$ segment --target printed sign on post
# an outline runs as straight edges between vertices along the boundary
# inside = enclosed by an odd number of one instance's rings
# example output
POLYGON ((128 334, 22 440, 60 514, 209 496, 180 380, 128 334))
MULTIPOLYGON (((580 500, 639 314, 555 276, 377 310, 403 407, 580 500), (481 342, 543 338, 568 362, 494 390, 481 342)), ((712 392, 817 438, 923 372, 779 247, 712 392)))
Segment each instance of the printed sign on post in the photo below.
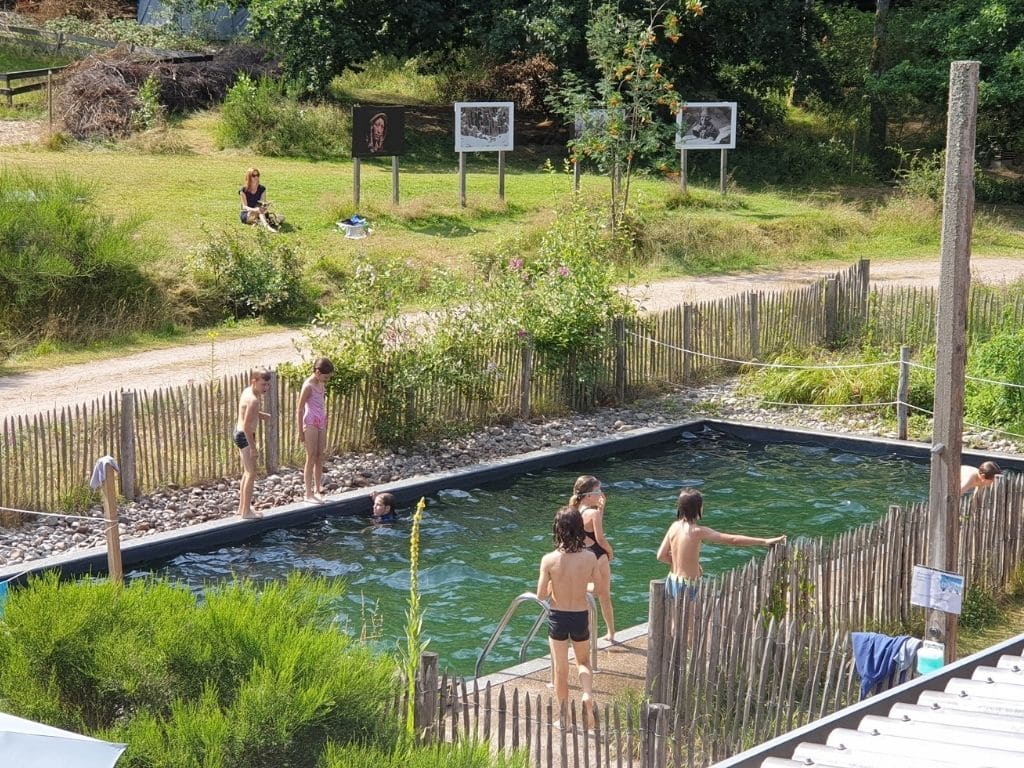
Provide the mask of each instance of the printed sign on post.
POLYGON ((911 604, 954 614, 960 614, 962 607, 964 579, 961 575, 918 565, 914 565, 911 589, 911 604))

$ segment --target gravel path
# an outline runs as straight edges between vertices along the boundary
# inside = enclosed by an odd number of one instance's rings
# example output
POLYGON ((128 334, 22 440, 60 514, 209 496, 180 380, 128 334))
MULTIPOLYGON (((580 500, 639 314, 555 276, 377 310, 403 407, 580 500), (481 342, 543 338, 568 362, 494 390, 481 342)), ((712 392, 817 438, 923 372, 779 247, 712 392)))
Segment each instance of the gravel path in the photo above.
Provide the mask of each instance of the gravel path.
MULTIPOLYGON (((13 415, 30 415, 61 407, 90 402, 115 388, 146 390, 193 381, 204 381, 260 365, 272 367, 282 362, 301 360, 300 348, 304 340, 300 332, 274 332, 237 339, 211 342, 143 352, 118 358, 60 368, 58 373, 51 369, 0 376, 0 419, 13 415)), ((646 311, 659 311, 681 303, 723 297, 753 290, 772 291, 804 285, 849 266, 849 264, 814 264, 798 270, 666 280, 632 292, 646 311)), ((939 267, 937 259, 876 263, 870 267, 874 285, 938 285, 939 267)), ((990 283, 1008 282, 1024 277, 1024 259, 987 257, 972 260, 972 279, 990 283)))

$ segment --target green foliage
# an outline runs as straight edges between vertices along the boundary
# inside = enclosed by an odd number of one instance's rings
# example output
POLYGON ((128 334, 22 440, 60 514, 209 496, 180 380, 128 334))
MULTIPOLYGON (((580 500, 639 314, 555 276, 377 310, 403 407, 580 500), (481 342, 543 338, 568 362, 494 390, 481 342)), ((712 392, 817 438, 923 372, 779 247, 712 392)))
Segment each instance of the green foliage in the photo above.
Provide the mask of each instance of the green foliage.
POLYGON ((907 152, 897 149, 899 164, 894 172, 901 189, 906 194, 912 197, 926 198, 935 201, 942 201, 944 187, 945 152, 924 153, 918 152, 907 152))
POLYGON ((131 18, 116 18, 88 21, 69 15, 47 21, 44 26, 49 31, 91 37, 138 46, 170 50, 201 50, 205 42, 199 37, 182 33, 175 25, 160 25, 142 24, 131 18))
POLYGON ((31 340, 48 337, 85 341, 110 335, 119 328, 151 329, 169 322, 164 292, 141 266, 152 260, 157 250, 139 235, 140 221, 129 216, 117 222, 97 211, 90 188, 66 176, 45 177, 39 174, 0 169, 0 300, 0 333, 16 339, 31 340))
POLYGON ((162 124, 166 116, 165 110, 160 101, 160 84, 155 75, 150 74, 140 87, 137 95, 138 107, 132 112, 132 131, 140 131, 152 129, 162 124))
POLYGON ((996 596, 990 591, 979 585, 971 585, 966 588, 959 620, 959 625, 963 630, 974 631, 983 629, 999 622, 1003 617, 1003 611, 996 596))
POLYGON ((808 366, 807 368, 759 368, 743 375, 740 390, 769 402, 799 403, 825 405, 840 405, 854 403, 889 402, 895 400, 899 366, 889 364, 860 368, 843 368, 839 365, 878 362, 892 359, 890 355, 883 355, 876 351, 866 351, 852 355, 836 356, 818 352, 807 356, 788 354, 776 357, 772 362, 779 365, 808 366))
POLYGON ((425 499, 421 498, 418 503, 412 519, 409 549, 409 568, 410 578, 408 604, 406 615, 406 647, 402 656, 402 665, 405 676, 406 688, 405 736, 407 744, 414 744, 418 737, 415 720, 416 704, 416 678, 422 655, 428 643, 422 638, 422 627, 424 611, 420 598, 419 585, 420 529, 426 504, 425 499))
POLYGON ((404 746, 392 751, 386 751, 378 748, 352 744, 346 745, 329 744, 320 768, 436 768, 441 765, 450 768, 528 768, 529 762, 526 751, 520 751, 510 756, 492 753, 488 745, 469 740, 463 739, 454 744, 444 743, 420 747, 404 746))
POLYGON ((288 96, 283 82, 265 78, 254 81, 243 73, 228 92, 221 110, 221 119, 217 129, 217 140, 219 147, 248 147, 263 155, 301 157, 324 159, 347 154, 350 135, 350 119, 346 111, 327 105, 304 105, 288 96))
POLYGON ((163 582, 135 582, 126 587, 103 581, 60 582, 51 573, 12 593, 0 631, 0 699, 6 712, 130 744, 119 764, 131 768, 192 765, 225 768, 242 765, 272 765, 314 768, 328 739, 392 747, 398 738, 395 720, 383 716, 395 698, 394 663, 355 643, 335 625, 335 604, 343 593, 339 586, 297 575, 259 589, 241 581, 208 590, 202 602, 188 588, 163 582))
POLYGON ((369 59, 376 51, 377 32, 383 19, 373 17, 384 12, 372 2, 356 3, 345 0, 251 0, 248 4, 249 19, 248 28, 253 36, 280 57, 282 69, 287 79, 295 84, 304 94, 318 96, 326 92, 332 79, 351 65, 369 59))
POLYGON ((1000 426, 1016 431, 1024 425, 1024 330, 1016 329, 1011 327, 982 342, 972 345, 969 351, 967 370, 968 376, 993 382, 1003 382, 1007 384, 968 380, 965 389, 965 416, 968 421, 987 426, 1000 426))
POLYGON ((213 235, 196 253, 191 264, 192 275, 200 290, 199 305, 232 318, 262 317, 272 321, 303 321, 313 316, 315 310, 313 290, 304 277, 300 259, 294 247, 285 239, 260 228, 242 226, 213 235))

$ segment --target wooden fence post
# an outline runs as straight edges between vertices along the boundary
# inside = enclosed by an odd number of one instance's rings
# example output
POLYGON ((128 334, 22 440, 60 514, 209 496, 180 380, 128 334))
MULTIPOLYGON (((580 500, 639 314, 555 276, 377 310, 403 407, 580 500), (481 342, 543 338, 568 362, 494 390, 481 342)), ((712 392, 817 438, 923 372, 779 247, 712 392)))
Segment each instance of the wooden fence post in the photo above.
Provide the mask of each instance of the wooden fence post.
POLYGON ((266 444, 265 453, 266 470, 268 474, 275 472, 280 465, 280 445, 281 423, 279 381, 276 371, 271 371, 267 406, 270 417, 266 422, 265 431, 266 444))
POLYGON ((48 69, 46 82, 47 102, 48 124, 49 131, 52 133, 53 127, 53 100, 52 77, 52 70, 48 69))
POLYGON ((860 323, 859 331, 863 329, 866 325, 868 320, 868 301, 870 282, 870 259, 860 259, 857 265, 860 283, 859 287, 860 323))
POLYGON ((119 518, 113 467, 107 466, 102 485, 102 499, 106 532, 108 571, 109 577, 113 582, 121 583, 123 579, 123 572, 118 523, 119 518))
POLYGON ((419 669, 416 682, 416 698, 414 716, 414 725, 418 738, 427 743, 433 741, 435 737, 438 696, 438 665, 439 655, 435 652, 423 652, 421 656, 419 669))
POLYGON ((125 498, 132 500, 137 498, 136 475, 136 460, 135 417, 135 391, 121 391, 120 438, 119 464, 121 472, 121 482, 122 492, 125 498))
POLYGON ((521 421, 529 419, 531 406, 530 400, 532 381, 532 348, 524 345, 521 349, 520 397, 519 413, 521 421))
POLYGON ((661 703, 665 697, 664 662, 665 636, 667 624, 664 593, 665 587, 663 580, 651 580, 649 586, 648 644, 645 675, 645 694, 651 702, 661 703))
POLYGON ((644 707, 642 731, 641 737, 643 741, 641 764, 643 768, 666 768, 666 756, 667 728, 669 720, 669 705, 660 703, 650 703, 644 707))
POLYGON ((832 347, 837 343, 839 334, 838 300, 839 292, 839 279, 834 277, 825 281, 824 313, 825 327, 825 346, 832 347))
POLYGON ((353 160, 352 172, 353 170, 353 205, 357 212, 360 204, 361 190, 361 162, 359 157, 355 157, 353 160))
POLYGON ((693 307, 689 304, 684 304, 682 308, 682 344, 683 348, 682 363, 682 383, 686 385, 690 384, 692 376, 692 356, 691 352, 692 348, 693 330, 693 307))
POLYGON ((908 432, 908 407, 907 403, 909 390, 910 362, 910 347, 903 344, 900 348, 900 356, 899 375, 897 393, 898 440, 906 440, 908 432))
POLYGON ((759 315, 760 293, 753 292, 748 294, 748 333, 750 340, 750 355, 752 360, 757 360, 760 356, 760 334, 759 315))
POLYGON ((623 316, 616 316, 613 321, 613 326, 615 338, 615 388, 617 403, 625 403, 626 389, 626 356, 625 333, 625 322, 623 316))

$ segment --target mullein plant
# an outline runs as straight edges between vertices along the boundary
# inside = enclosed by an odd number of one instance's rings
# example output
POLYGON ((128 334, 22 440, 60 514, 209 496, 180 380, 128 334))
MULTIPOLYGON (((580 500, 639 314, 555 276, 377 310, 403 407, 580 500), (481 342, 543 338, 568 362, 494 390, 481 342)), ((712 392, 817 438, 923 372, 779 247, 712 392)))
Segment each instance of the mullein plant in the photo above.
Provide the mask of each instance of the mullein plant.
POLYGON ((422 638, 423 609, 420 600, 418 581, 420 546, 420 526, 426 505, 425 498, 420 498, 413 516, 410 537, 410 580, 408 606, 406 614, 406 651, 404 660, 404 669, 407 687, 406 736, 409 743, 414 744, 417 737, 415 718, 416 694, 416 677, 421 655, 425 650, 428 642, 422 638))

